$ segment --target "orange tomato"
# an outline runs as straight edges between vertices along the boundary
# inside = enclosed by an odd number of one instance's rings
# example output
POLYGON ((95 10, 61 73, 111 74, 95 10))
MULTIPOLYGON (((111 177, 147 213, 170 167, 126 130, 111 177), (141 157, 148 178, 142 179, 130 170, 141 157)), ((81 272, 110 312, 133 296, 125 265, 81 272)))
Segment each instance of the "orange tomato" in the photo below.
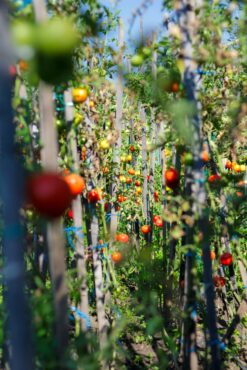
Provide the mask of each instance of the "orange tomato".
POLYGON ((107 167, 103 167, 102 171, 104 174, 108 174, 109 172, 109 168, 107 167))
POLYGON ((208 162, 209 160, 209 153, 205 150, 201 152, 201 158, 203 161, 204 162, 208 162))
POLYGON ((85 188, 85 182, 83 178, 79 175, 74 173, 67 175, 64 179, 69 186, 72 194, 74 196, 76 196, 83 192, 85 188))
POLYGON ((112 253, 111 257, 113 262, 116 263, 120 263, 122 260, 122 254, 120 252, 116 251, 112 253))
POLYGON ((150 225, 143 225, 141 228, 142 233, 144 234, 148 234, 151 230, 151 229, 150 225))
POLYGON ((172 168, 167 169, 165 173, 165 176, 166 184, 169 188, 174 190, 178 185, 179 183, 179 174, 177 170, 171 167, 172 168))
POLYGON ((130 178, 126 178, 126 183, 128 184, 132 183, 132 179, 130 178))
POLYGON ((178 83, 173 83, 171 86, 171 91, 175 93, 179 91, 180 87, 178 83))
POLYGON ((208 182, 210 183, 214 183, 219 181, 220 179, 221 181, 221 176, 217 174, 215 174, 208 177, 208 182))
POLYGON ((142 183, 138 180, 135 181, 135 186, 139 187, 141 184, 142 183))
POLYGON ((73 102, 76 103, 81 103, 85 102, 88 96, 88 94, 87 89, 83 88, 74 88, 72 91, 73 102))
POLYGON ((240 165, 236 163, 233 167, 233 170, 236 172, 241 172, 241 166, 240 165))
POLYGON ((118 195, 117 200, 120 204, 121 203, 125 201, 126 199, 127 198, 122 195, 118 195))
POLYGON ((142 193, 142 188, 141 187, 137 187, 136 190, 136 194, 139 195, 142 193))
POLYGON ((89 107, 92 108, 96 105, 95 104, 94 101, 90 100, 92 101, 89 101, 89 107))
POLYGON ((135 170, 133 169, 129 169, 128 172, 130 175, 135 175, 135 170))
POLYGON ((128 243, 129 239, 128 235, 123 233, 119 234, 117 234, 115 238, 115 240, 120 242, 123 243, 128 243))
POLYGON ((25 71, 28 69, 28 63, 24 60, 20 60, 18 64, 19 65, 20 71, 24 72, 25 71))
POLYGON ((225 168, 229 170, 232 169, 232 162, 229 160, 228 160, 225 165, 225 168))

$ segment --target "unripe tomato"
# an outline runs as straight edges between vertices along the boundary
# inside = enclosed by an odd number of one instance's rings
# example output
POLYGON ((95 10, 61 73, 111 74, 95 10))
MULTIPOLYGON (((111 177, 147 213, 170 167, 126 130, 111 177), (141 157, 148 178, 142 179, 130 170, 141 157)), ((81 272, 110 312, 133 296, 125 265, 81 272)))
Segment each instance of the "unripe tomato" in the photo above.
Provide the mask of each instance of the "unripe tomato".
POLYGON ((185 165, 190 166, 192 166, 193 162, 193 155, 190 153, 185 153, 183 157, 182 158, 183 161, 185 165))
POLYGON ((131 65, 135 67, 138 67, 142 65, 143 61, 143 57, 141 55, 137 54, 135 55, 131 58, 131 65))
POLYGON ((26 186, 28 200, 29 200, 39 213, 50 218, 55 218, 61 216, 70 205, 72 200, 72 195, 70 189, 68 185, 61 176, 56 173, 38 173, 30 176, 27 182, 27 188, 26 186))
POLYGON ((228 160, 225 165, 225 168, 229 170, 232 169, 232 162, 229 160, 228 160))
POLYGON ((123 243, 128 243, 129 239, 128 235, 123 233, 119 234, 117 234, 115 238, 115 240, 120 242, 123 243))
POLYGON ((74 88, 72 91, 73 102, 76 103, 81 103, 85 102, 88 96, 88 94, 87 89, 83 88, 74 88))
POLYGON ((233 257, 231 253, 227 252, 223 253, 220 257, 220 261, 223 266, 227 266, 231 265, 233 261, 233 257))
POLYGON ((150 233, 151 229, 150 225, 143 225, 141 228, 141 230, 143 234, 147 234, 150 233))
POLYGON ((166 169, 165 175, 166 185, 170 188, 174 190, 179 184, 179 175, 177 170, 171 167, 167 171, 166 169))
POLYGON ((141 184, 142 183, 138 180, 135 181, 135 186, 139 187, 141 184))
POLYGON ((129 169, 128 172, 130 175, 135 175, 135 170, 133 169, 129 169))
POLYGON ((112 253, 111 257, 113 262, 117 264, 121 262, 122 260, 122 254, 120 252, 116 251, 112 253))
POLYGON ((100 196, 97 190, 94 189, 92 190, 88 193, 88 199, 89 203, 96 203, 100 200, 100 196))
POLYGON ((214 276, 213 280, 215 287, 219 288, 225 286, 225 278, 220 276, 214 276))
POLYGON ((73 219, 73 213, 72 209, 69 209, 67 215, 70 219, 73 219))
POLYGON ((83 178, 80 175, 73 173, 68 175, 63 179, 66 181, 70 188, 72 195, 75 197, 83 192, 85 188, 85 182, 83 178))

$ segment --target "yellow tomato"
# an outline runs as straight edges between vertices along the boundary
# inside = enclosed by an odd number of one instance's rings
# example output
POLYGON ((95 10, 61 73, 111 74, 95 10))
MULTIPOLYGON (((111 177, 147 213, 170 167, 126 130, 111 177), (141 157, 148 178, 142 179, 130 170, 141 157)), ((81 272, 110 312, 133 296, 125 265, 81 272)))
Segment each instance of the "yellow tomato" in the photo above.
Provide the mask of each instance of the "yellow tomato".
POLYGON ((126 177, 122 175, 120 175, 119 178, 120 182, 121 182, 125 183, 126 181, 126 177))
POLYGON ((132 161, 132 155, 130 153, 127 157, 127 161, 130 162, 132 161))
POLYGON ((165 147, 164 153, 165 157, 170 157, 172 155, 172 151, 170 149, 166 148, 165 147))
POLYGON ((241 172, 245 172, 246 168, 247 167, 243 164, 244 165, 240 165, 240 170, 241 172))
POLYGON ((136 187, 136 194, 138 195, 142 193, 142 188, 140 187, 136 187))
POLYGON ((104 139, 100 141, 100 148, 104 150, 109 149, 110 145, 108 141, 105 139, 104 139))
POLYGON ((89 101, 89 107, 92 108, 96 105, 95 104, 94 101, 89 101))
POLYGON ((121 156, 120 158, 121 162, 126 162, 127 159, 126 156, 121 156))
POLYGON ((141 172, 140 174, 140 170, 136 170, 135 173, 136 176, 140 176, 141 172))

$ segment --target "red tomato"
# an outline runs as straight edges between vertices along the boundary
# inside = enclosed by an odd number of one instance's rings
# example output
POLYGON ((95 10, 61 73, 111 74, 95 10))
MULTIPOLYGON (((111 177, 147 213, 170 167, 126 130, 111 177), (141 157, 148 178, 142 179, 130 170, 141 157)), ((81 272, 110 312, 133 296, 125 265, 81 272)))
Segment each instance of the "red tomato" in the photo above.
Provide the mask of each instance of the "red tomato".
POLYGON ((117 234, 115 238, 115 240, 120 242, 123 243, 128 243, 129 239, 128 235, 123 233, 119 234, 117 234))
POLYGON ((208 177, 208 182, 211 183, 215 183, 221 180, 221 176, 217 174, 215 174, 208 177))
POLYGON ((151 229, 150 225, 143 225, 141 228, 142 233, 144 234, 148 234, 151 230, 151 229))
POLYGON ((181 289, 184 289, 185 285, 185 281, 183 280, 182 279, 179 283, 181 289))
POLYGON ((110 208, 110 203, 108 202, 107 201, 104 205, 104 209, 107 213, 110 208))
POLYGON ((147 180, 149 183, 150 179, 150 175, 147 175, 147 180))
POLYGON ((162 228, 164 224, 163 220, 160 218, 156 220, 155 225, 158 227, 162 228))
POLYGON ((178 83, 173 83, 171 86, 171 91, 175 93, 176 92, 178 92, 180 88, 178 83))
POLYGON ((135 148, 132 144, 129 148, 130 151, 133 152, 135 151, 135 148))
POLYGON ((155 224, 157 220, 161 218, 160 217, 159 215, 154 215, 153 217, 153 221, 155 224))
POLYGON ((56 173, 39 173, 31 176, 30 177, 27 182, 27 193, 28 199, 36 209, 39 213, 50 218, 55 218, 61 216, 70 205, 72 200, 72 195, 70 189, 68 185, 61 176, 56 173))
POLYGON ((120 204, 121 203, 125 201, 126 199, 127 198, 122 195, 118 195, 117 200, 120 204))
POLYGON ((67 214, 70 219, 73 219, 73 212, 71 208, 70 211, 69 209, 67 214))
POLYGON ((166 185, 170 188, 174 190, 178 185, 179 183, 179 175, 177 170, 171 167, 167 171, 166 169, 165 175, 166 185))
POLYGON ((232 164, 230 160, 228 160, 225 165, 225 168, 229 170, 232 169, 232 164))
POLYGON ((16 71, 17 73, 16 68, 14 65, 10 65, 9 68, 9 74, 11 77, 15 77, 16 75, 16 71))
POLYGON ((227 252, 223 253, 220 257, 220 261, 223 266, 227 266, 231 265, 233 261, 233 257, 231 253, 227 252))
POLYGON ((88 193, 88 201, 91 203, 96 203, 100 200, 100 196, 97 190, 94 189, 92 190, 88 193))
POLYGON ((159 195, 157 191, 154 191, 154 198, 157 203, 158 201, 159 195))
POLYGON ((122 254, 120 252, 116 251, 112 253, 111 257, 113 262, 118 264, 119 263, 122 261, 122 254))
POLYGON ((64 180, 66 181, 70 188, 71 192, 74 195, 72 196, 76 196, 83 192, 85 188, 85 182, 83 178, 77 174, 73 173, 66 176, 65 176, 64 180))
POLYGON ((135 170, 133 169, 129 169, 128 172, 130 175, 135 175, 135 170))
POLYGON ((132 179, 130 178, 126 178, 126 183, 128 184, 132 183, 132 179))
POLYGON ((213 280, 215 287, 219 288, 225 286, 225 278, 220 276, 214 276, 213 280))

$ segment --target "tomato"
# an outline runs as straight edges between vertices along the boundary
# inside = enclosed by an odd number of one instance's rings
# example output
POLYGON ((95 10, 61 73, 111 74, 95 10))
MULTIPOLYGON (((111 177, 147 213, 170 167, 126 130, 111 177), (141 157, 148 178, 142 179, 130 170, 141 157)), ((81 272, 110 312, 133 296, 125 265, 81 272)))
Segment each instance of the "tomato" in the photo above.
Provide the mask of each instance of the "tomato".
POLYGON ((125 201, 126 199, 127 198, 122 195, 118 195, 117 200, 120 204, 121 203, 125 201))
POLYGON ((117 264, 121 262, 122 260, 122 254, 120 252, 116 251, 112 253, 111 257, 113 262, 117 264))
POLYGON ((73 102, 76 103, 81 103, 85 102, 88 96, 88 94, 87 89, 83 88, 74 88, 72 91, 73 102))
POLYGON ((231 265, 233 261, 233 257, 231 253, 227 252, 223 253, 220 257, 220 261, 223 266, 227 266, 231 265))
POLYGON ((215 174, 208 177, 208 182, 211 183, 216 183, 220 181, 221 180, 221 176, 217 174, 215 174))
POLYGON ((178 185, 179 183, 179 175, 177 170, 171 167, 167 171, 166 169, 165 175, 166 185, 170 188, 174 190, 178 185))
POLYGON ((99 142, 101 143, 99 144, 101 149, 106 150, 110 148, 110 145, 108 141, 109 140, 103 139, 99 142))
POLYGON ((131 58, 131 65, 135 67, 137 67, 141 66, 144 60, 143 59, 142 55, 137 54, 135 55, 131 58))
POLYGON ((17 72, 16 69, 17 68, 13 65, 10 65, 9 68, 9 74, 11 77, 15 77, 17 72))
POLYGON ((185 281, 183 280, 182 279, 179 283, 181 289, 184 289, 185 287, 185 281))
POLYGON ((132 160, 132 155, 130 154, 128 155, 127 156, 127 162, 131 162, 132 160))
POLYGON ((143 234, 147 234, 150 233, 151 229, 150 225, 143 225, 141 228, 141 230, 143 234))
POLYGON ((241 166, 238 164, 236 164, 232 167, 235 172, 241 172, 241 166))
POLYGON ((74 197, 80 194, 84 191, 85 187, 85 182, 83 178, 79 175, 75 173, 73 173, 66 176, 65 176, 64 180, 66 181, 70 188, 71 192, 72 193, 74 197))
POLYGON ((123 243, 128 243, 129 239, 128 235, 123 233, 119 234, 117 234, 115 238, 115 240, 120 242, 123 243))
POLYGON ((154 191, 154 196, 156 203, 158 200, 159 195, 158 191, 154 191))
POLYGON ((135 186, 139 187, 141 184, 142 183, 138 180, 135 181, 135 186))
POLYGON ((241 166, 240 164, 240 170, 241 172, 245 172, 246 171, 246 167, 243 163, 241 166))
POLYGON ((236 191, 236 194, 238 197, 242 197, 243 195, 243 193, 238 191, 237 193, 236 191))
POLYGON ((104 205, 104 209, 107 213, 110 209, 110 203, 108 202, 107 201, 104 205))
POLYGON ((225 168, 229 170, 232 169, 232 162, 229 160, 228 160, 225 165, 225 168))
POLYGON ((162 228, 164 225, 164 223, 162 219, 160 218, 158 218, 155 223, 156 226, 162 228))
POLYGON ((147 175, 147 180, 149 183, 150 179, 150 175, 147 175))
POLYGON ((67 214, 70 219, 73 219, 73 213, 72 209, 69 209, 67 214))
POLYGON ((130 175, 135 175, 135 170, 133 169, 129 169, 128 172, 130 175))
POLYGON ((126 178, 126 183, 128 184, 132 183, 132 179, 130 178, 126 178))
POLYGON ((180 90, 180 86, 179 83, 175 82, 173 83, 172 83, 171 87, 171 91, 175 93, 179 91, 180 90))
MULTIPOLYGON (((210 250, 210 258, 211 260, 215 260, 216 255, 214 251, 212 250, 210 250)), ((202 240, 202 236, 199 236, 199 240, 201 241, 202 240)), ((203 252, 202 255, 203 257, 203 252)))
POLYGON ((88 193, 88 199, 89 203, 96 203, 100 200, 100 196, 97 190, 94 189, 92 190, 88 193))
POLYGON ((126 183, 126 177, 122 175, 120 175, 119 178, 120 182, 125 183, 126 183))
POLYGON ((136 187, 136 194, 139 195, 142 193, 142 188, 140 187, 136 187))
POLYGON ((159 218, 160 220, 160 216, 156 215, 153 216, 153 220, 154 224, 159 218))
POLYGON ((182 158, 184 164, 188 166, 192 166, 193 162, 193 155, 190 153, 185 153, 182 158))
POLYGON ((201 157, 202 161, 206 163, 207 162, 209 161, 209 153, 205 150, 201 152, 201 157))
POLYGON ((33 175, 29 177, 26 188, 28 200, 29 200, 39 213, 50 218, 55 218, 61 216, 70 205, 72 200, 72 195, 69 186, 59 174, 50 172, 45 173, 38 173, 33 175))
POLYGON ((220 276, 214 276, 213 280, 215 287, 219 288, 225 286, 225 278, 220 276))
POLYGON ((109 172, 109 168, 107 167, 103 167, 102 171, 104 174, 108 174, 109 172))
POLYGON ((89 107, 92 108, 96 105, 95 104, 94 101, 90 100, 92 101, 89 101, 89 107))
POLYGON ((135 148, 132 144, 129 148, 130 151, 133 152, 135 151, 135 148))
POLYGON ((21 72, 25 72, 28 68, 28 63, 24 60, 20 60, 18 64, 21 72))

